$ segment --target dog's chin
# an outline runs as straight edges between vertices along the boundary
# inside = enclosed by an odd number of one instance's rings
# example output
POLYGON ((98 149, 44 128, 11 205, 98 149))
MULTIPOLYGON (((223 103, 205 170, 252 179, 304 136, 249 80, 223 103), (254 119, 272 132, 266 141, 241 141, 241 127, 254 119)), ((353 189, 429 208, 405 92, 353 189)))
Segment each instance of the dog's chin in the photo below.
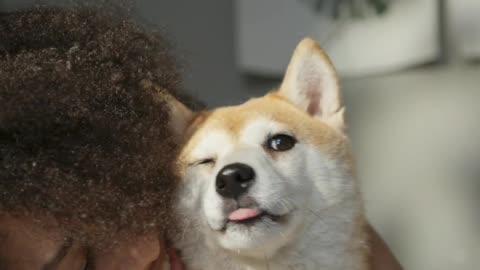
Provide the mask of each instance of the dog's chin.
POLYGON ((273 252, 283 246, 288 241, 290 228, 292 225, 294 216, 290 213, 282 215, 276 215, 265 212, 261 214, 261 215, 251 219, 239 221, 226 221, 222 229, 215 231, 215 238, 217 238, 218 244, 224 249, 247 255, 250 255, 263 257, 265 254, 273 252))

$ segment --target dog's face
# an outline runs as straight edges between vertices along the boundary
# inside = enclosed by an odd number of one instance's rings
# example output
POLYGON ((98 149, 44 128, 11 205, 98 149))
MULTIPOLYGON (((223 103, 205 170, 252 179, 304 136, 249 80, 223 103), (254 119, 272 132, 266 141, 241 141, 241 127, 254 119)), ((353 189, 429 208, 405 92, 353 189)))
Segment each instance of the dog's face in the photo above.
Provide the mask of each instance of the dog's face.
POLYGON ((348 143, 343 132, 343 109, 341 105, 335 72, 326 56, 314 42, 306 39, 297 47, 281 87, 276 91, 238 106, 221 108, 195 115, 188 129, 188 139, 178 160, 184 188, 179 199, 179 210, 186 220, 195 220, 197 229, 206 236, 210 244, 249 256, 260 257, 269 256, 293 241, 312 216, 322 215, 321 211, 342 202, 352 190, 351 165, 348 150, 348 143))

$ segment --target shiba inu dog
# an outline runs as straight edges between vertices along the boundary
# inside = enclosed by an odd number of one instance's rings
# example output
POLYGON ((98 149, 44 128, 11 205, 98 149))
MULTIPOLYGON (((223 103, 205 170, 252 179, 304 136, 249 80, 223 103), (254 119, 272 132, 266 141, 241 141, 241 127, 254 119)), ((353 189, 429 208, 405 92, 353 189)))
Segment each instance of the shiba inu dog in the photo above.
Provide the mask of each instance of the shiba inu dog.
POLYGON ((280 87, 260 98, 254 98, 241 105, 194 113, 177 102, 173 107, 175 118, 173 122, 178 131, 188 135, 178 159, 178 170, 183 182, 177 205, 181 227, 174 240, 181 253, 188 270, 225 269, 240 270, 253 269, 360 270, 369 269, 368 261, 369 253, 361 195, 355 177, 348 139, 345 132, 344 113, 336 72, 328 58, 319 46, 312 39, 305 39, 297 46, 280 87))

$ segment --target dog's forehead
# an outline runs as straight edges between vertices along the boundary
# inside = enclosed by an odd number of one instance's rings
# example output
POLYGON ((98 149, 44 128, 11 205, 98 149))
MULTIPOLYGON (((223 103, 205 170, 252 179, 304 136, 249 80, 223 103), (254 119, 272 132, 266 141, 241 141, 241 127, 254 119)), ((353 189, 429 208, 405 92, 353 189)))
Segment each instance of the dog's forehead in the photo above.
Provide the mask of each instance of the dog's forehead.
POLYGON ((280 129, 282 125, 274 119, 278 108, 272 106, 271 101, 265 100, 265 98, 258 98, 246 102, 240 105, 220 108, 212 111, 201 113, 193 123, 191 127, 191 136, 184 149, 184 152, 192 156, 196 156, 209 155, 206 153, 216 150, 220 145, 226 152, 230 146, 232 146, 242 141, 247 142, 257 139, 272 130, 280 129))
POLYGON ((210 112, 201 124, 196 127, 195 133, 198 135, 209 134, 213 131, 217 131, 232 138, 234 140, 238 140, 252 132, 258 132, 262 130, 273 129, 278 129, 282 126, 290 125, 293 128, 290 122, 297 122, 295 121, 288 121, 291 115, 291 111, 296 111, 290 106, 286 105, 282 102, 272 98, 262 97, 263 98, 252 99, 240 105, 220 108, 210 112))
POLYGON ((193 128, 193 134, 184 150, 191 156, 199 156, 208 155, 210 152, 217 151, 221 145, 222 151, 229 151, 238 144, 258 143, 265 138, 266 135, 285 132, 292 133, 297 137, 301 138, 312 144, 320 145, 329 144, 338 138, 330 128, 320 121, 316 120, 279 97, 271 94, 261 98, 252 99, 240 105, 220 108, 201 115, 199 120, 193 128))

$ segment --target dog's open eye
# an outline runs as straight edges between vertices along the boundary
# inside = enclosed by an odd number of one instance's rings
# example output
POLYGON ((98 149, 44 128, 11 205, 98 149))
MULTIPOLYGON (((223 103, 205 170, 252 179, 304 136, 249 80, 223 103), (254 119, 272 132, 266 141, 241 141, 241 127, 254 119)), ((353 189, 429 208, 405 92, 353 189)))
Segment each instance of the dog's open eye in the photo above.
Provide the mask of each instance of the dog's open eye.
POLYGON ((293 148, 297 142, 296 139, 289 135, 282 134, 278 134, 271 137, 267 140, 266 145, 267 149, 275 151, 287 151, 293 148))

